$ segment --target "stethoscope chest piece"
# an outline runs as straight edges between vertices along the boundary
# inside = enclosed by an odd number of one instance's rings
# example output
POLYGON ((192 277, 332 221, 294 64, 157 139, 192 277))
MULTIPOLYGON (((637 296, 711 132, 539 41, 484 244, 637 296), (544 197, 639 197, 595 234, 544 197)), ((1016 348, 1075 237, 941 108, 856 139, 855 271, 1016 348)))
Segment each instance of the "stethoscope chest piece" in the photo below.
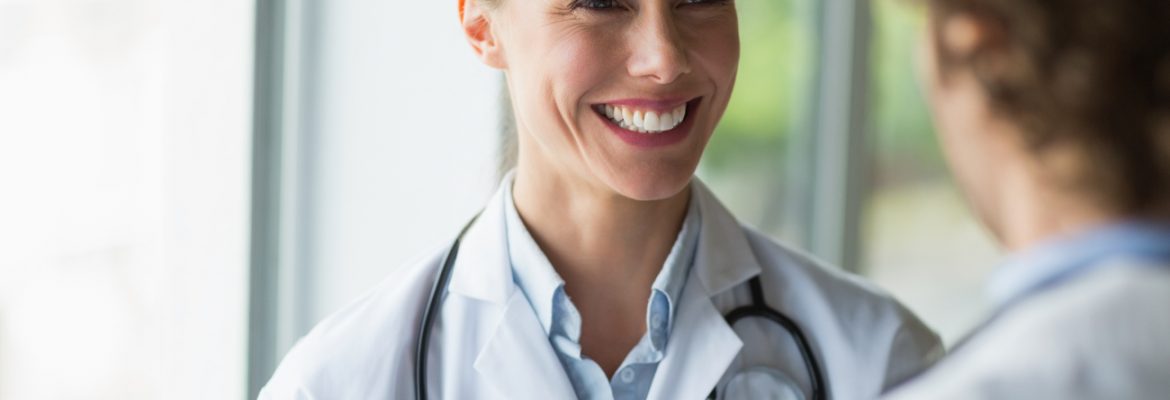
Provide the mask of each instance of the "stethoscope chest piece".
POLYGON ((748 368, 738 372, 726 383, 719 398, 731 400, 750 399, 795 400, 805 400, 806 398, 797 382, 780 371, 771 368, 761 366, 748 368))

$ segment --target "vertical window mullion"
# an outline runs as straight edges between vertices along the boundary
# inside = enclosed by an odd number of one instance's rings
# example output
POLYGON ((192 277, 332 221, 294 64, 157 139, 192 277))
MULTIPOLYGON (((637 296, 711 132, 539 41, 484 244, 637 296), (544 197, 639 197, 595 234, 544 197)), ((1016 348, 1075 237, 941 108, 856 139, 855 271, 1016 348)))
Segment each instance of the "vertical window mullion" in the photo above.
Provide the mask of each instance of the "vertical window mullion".
POLYGON ((258 0, 256 11, 254 86, 251 256, 248 360, 248 398, 255 398, 274 370, 281 356, 292 346, 304 327, 306 301, 304 286, 305 273, 300 250, 303 192, 302 153, 301 148, 303 113, 300 94, 302 86, 304 16, 302 0, 258 0))
POLYGON ((806 190, 804 236, 806 245, 821 258, 852 271, 859 269, 861 210, 867 190, 866 170, 869 166, 868 113, 869 47, 872 22, 869 0, 827 0, 819 2, 819 64, 812 124, 812 134, 804 148, 808 155, 804 159, 806 190))

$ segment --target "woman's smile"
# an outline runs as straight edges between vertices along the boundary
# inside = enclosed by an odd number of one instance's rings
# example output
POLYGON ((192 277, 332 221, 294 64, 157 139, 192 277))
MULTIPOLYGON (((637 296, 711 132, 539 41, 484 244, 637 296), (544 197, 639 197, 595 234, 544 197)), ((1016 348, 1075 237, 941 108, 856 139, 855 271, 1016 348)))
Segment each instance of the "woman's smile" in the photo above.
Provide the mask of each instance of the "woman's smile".
POLYGON ((653 148, 667 146, 681 142, 688 137, 693 128, 695 111, 702 101, 703 97, 697 97, 686 101, 671 100, 627 99, 597 104, 592 107, 595 114, 611 132, 626 143, 639 148, 653 148))

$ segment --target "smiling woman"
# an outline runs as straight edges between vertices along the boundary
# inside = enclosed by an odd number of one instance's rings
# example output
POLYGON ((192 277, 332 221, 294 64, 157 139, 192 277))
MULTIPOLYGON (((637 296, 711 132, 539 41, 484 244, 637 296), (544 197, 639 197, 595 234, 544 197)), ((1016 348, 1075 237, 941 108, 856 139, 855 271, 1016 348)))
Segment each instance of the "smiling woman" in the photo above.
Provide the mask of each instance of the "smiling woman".
POLYGON ((726 107, 734 83, 739 51, 736 11, 729 1, 659 2, 630 3, 596 0, 552 3, 543 7, 516 7, 498 3, 490 9, 473 6, 467 11, 472 45, 487 64, 524 79, 507 79, 515 110, 547 110, 552 112, 519 112, 515 117, 520 136, 520 174, 534 169, 522 167, 526 163, 546 163, 535 158, 555 158, 592 187, 605 187, 637 200, 657 200, 678 195, 690 179, 710 135, 726 107), (685 128, 650 135, 637 130, 650 131, 646 118, 681 107, 692 108, 683 122, 685 128), (635 130, 623 128, 597 111, 596 107, 619 107, 632 113, 627 121, 635 130), (477 16, 489 11, 496 24, 477 16), (633 12, 633 5, 649 10, 633 12), (613 132, 605 135, 591 134, 599 131, 613 132))
POLYGON ((739 67, 740 45, 737 5, 730 0, 496 0, 462 3, 459 14, 466 39, 481 62, 505 73, 518 136, 518 161, 488 205, 451 246, 406 267, 354 303, 323 321, 290 352, 260 396, 264 398, 700 398, 704 397, 867 398, 929 365, 939 354, 938 338, 888 295, 739 224, 693 174, 730 100, 739 67))

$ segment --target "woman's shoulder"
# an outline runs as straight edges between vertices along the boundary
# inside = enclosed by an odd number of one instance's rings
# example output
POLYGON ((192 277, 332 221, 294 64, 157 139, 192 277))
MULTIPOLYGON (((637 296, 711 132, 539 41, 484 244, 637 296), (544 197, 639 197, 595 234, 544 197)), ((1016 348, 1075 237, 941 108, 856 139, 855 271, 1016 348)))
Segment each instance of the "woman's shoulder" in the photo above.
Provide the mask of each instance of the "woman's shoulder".
MULTIPOLYGON (((386 378, 411 376, 410 369, 413 364, 413 347, 416 327, 432 285, 438 266, 446 252, 445 248, 426 252, 424 256, 411 261, 396 270, 366 293, 320 321, 290 349, 263 390, 261 398, 343 398, 356 388, 369 389, 369 383, 359 384, 353 381, 375 373, 386 378)), ((387 390, 394 390, 400 386, 388 381, 387 390)))
POLYGON ((789 312, 805 315, 805 319, 817 321, 822 329, 832 329, 858 346, 854 350, 878 352, 867 358, 885 364, 871 366, 887 370, 882 387, 888 387, 919 372, 942 357, 944 350, 940 337, 891 294, 864 278, 829 264, 806 252, 780 242, 745 225, 744 230, 753 251, 762 268, 761 275, 767 287, 790 298, 800 298, 805 304, 789 312))
POLYGON ((1165 337, 1170 337, 1170 315, 1165 310, 1165 304, 1170 304, 1170 272, 1167 265, 1156 266, 1124 260, 1110 260, 1111 267, 1087 272, 1020 301, 986 322, 937 367, 892 393, 889 400, 952 398, 992 399, 1005 397, 1001 393, 1011 393, 1018 398, 1096 399, 1105 398, 1165 398, 1170 389, 1166 371, 1170 371, 1170 347, 1163 345, 1165 337), (1116 379, 1092 380, 1071 387, 1068 382, 1081 381, 1083 376, 1096 376, 1103 371, 1116 379))
POLYGON ((749 226, 741 225, 750 246, 763 269, 769 272, 782 275, 788 280, 798 279, 822 289, 836 293, 847 293, 863 300, 886 302, 893 301, 893 297, 887 292, 871 282, 840 267, 834 266, 810 253, 775 239, 749 226))
MULTIPOLYGON (((794 289, 803 289, 829 295, 843 306, 858 305, 896 304, 892 296, 872 283, 841 268, 835 267, 806 252, 781 242, 739 221, 730 210, 723 205, 715 194, 700 181, 696 180, 695 189, 703 215, 704 235, 714 235, 715 247, 730 246, 736 252, 742 252, 744 248, 739 242, 745 239, 755 259, 762 269, 763 279, 780 278, 778 282, 765 282, 780 284, 784 287, 790 286, 794 289)), ((738 259, 740 255, 726 255, 738 259)))
POLYGON ((807 252, 781 242, 748 226, 742 226, 750 246, 761 266, 764 279, 784 289, 807 292, 810 297, 823 299, 836 312, 854 316, 856 311, 864 311, 864 314, 879 318, 894 318, 921 324, 915 315, 904 306, 891 294, 867 279, 841 268, 830 264, 807 252))

